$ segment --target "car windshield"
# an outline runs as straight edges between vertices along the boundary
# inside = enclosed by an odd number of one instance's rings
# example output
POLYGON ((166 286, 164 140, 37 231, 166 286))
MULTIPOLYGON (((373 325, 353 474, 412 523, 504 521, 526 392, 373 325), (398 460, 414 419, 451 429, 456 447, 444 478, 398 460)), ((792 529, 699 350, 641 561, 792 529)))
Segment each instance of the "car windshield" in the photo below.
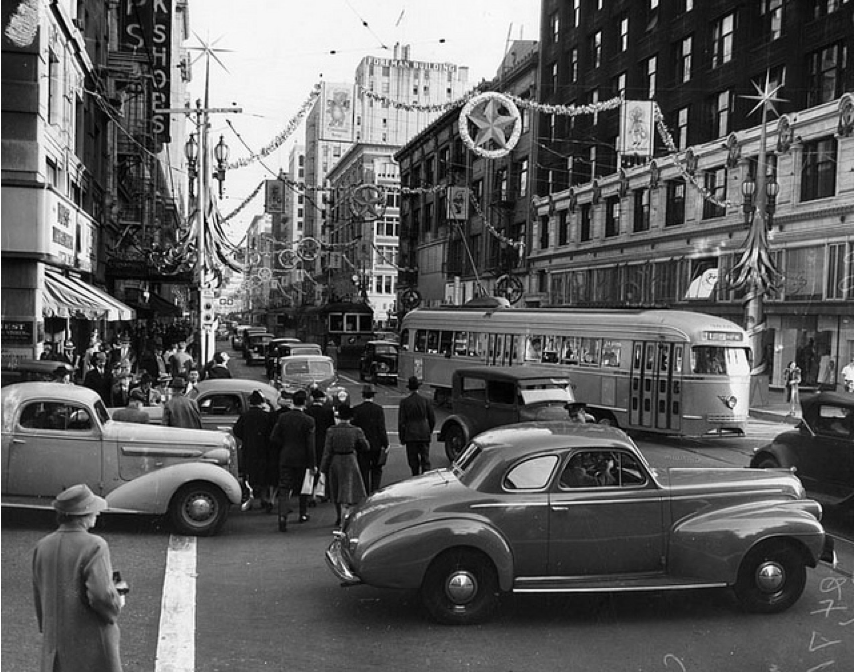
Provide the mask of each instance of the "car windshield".
POLYGON ((521 393, 522 401, 524 405, 547 402, 558 402, 567 403, 575 400, 572 395, 565 387, 544 387, 534 388, 522 388, 521 393))
POLYGON ((284 375, 306 375, 331 376, 334 374, 332 363, 328 361, 318 360, 297 360, 299 361, 286 362, 284 368, 284 375))
POLYGON ((397 354, 397 347, 389 344, 390 345, 377 345, 375 349, 376 354, 397 354))
POLYGON ((712 346, 695 346, 691 352, 693 374, 731 375, 749 375, 750 367, 747 357, 747 351, 743 348, 712 346))
POLYGON ((482 446, 474 441, 471 441, 453 464, 452 467, 453 472, 457 478, 462 479, 463 475, 471 468, 482 451, 482 446))
POLYGON ((104 404, 101 399, 97 399, 94 404, 96 413, 102 425, 108 421, 111 417, 104 404))

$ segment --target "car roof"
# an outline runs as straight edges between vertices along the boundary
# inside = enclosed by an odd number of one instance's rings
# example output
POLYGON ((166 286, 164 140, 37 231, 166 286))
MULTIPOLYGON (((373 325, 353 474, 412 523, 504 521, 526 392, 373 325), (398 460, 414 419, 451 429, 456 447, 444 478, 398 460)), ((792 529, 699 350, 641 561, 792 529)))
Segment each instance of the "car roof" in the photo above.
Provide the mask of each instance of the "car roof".
POLYGON ((399 343, 398 342, 382 339, 375 340, 371 340, 366 343, 372 345, 389 345, 399 347, 399 343))
POLYGON ((312 361, 316 361, 320 360, 332 362, 333 360, 329 357, 324 355, 316 354, 302 354, 300 355, 295 355, 287 356, 282 358, 282 362, 302 361, 307 360, 312 361))
POLYGON ((93 403, 100 398, 99 394, 89 388, 78 385, 69 385, 64 383, 47 381, 16 382, 2 388, 3 399, 13 396, 22 401, 32 397, 45 398, 54 398, 65 400, 93 403))
POLYGON ((221 378, 217 379, 210 379, 199 382, 196 386, 198 394, 214 391, 225 393, 231 392, 250 393, 254 390, 258 390, 266 396, 271 394, 274 399, 278 397, 279 393, 277 389, 266 383, 248 379, 236 378, 221 378))
POLYGON ((57 360, 44 360, 25 359, 2 364, 2 370, 6 372, 13 372, 18 371, 30 373, 37 373, 52 374, 58 367, 63 366, 70 371, 74 370, 70 364, 57 360))
POLYGON ((550 367, 534 366, 520 366, 485 366, 460 368, 454 371, 454 377, 468 376, 489 378, 498 380, 513 381, 536 379, 569 379, 569 374, 564 371, 550 367))
POLYGON ((300 339, 293 337, 275 337, 270 343, 283 344, 287 343, 300 344, 304 343, 300 339))
POLYGON ((612 448, 616 446, 627 447, 639 452, 631 439, 619 428, 595 424, 581 424, 560 420, 554 421, 528 422, 500 426, 483 432, 476 437, 476 442, 488 449, 501 452, 508 451, 517 456, 527 453, 546 452, 575 445, 592 448, 612 448))

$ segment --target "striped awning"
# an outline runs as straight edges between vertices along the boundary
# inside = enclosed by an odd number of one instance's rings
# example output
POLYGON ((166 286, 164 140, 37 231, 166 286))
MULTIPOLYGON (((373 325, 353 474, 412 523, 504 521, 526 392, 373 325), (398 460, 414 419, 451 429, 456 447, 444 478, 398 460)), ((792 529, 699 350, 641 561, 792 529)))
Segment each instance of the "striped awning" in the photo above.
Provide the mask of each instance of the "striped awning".
POLYGON ((81 318, 90 319, 104 319, 108 321, 135 319, 135 310, 101 290, 78 279, 64 276, 54 271, 45 269, 45 285, 43 295, 43 314, 47 317, 81 318))

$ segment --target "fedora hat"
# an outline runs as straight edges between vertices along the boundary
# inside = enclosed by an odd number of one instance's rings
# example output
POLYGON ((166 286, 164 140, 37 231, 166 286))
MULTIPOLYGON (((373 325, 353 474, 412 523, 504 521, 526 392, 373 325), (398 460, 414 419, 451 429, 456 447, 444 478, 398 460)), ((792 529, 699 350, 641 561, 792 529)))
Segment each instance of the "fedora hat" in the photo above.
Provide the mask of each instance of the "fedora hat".
POLYGON ((172 389, 179 389, 184 390, 187 385, 185 378, 181 376, 175 376, 171 381, 169 387, 172 389))
POLYGON ((408 378, 407 388, 410 390, 418 390, 421 384, 417 376, 412 376, 408 378))
POLYGON ((87 485, 83 484, 79 484, 70 487, 60 493, 52 503, 53 508, 59 513, 67 515, 79 516, 83 516, 104 511, 108 506, 105 499, 95 495, 87 485))
POLYGON ((259 390, 253 390, 249 397, 249 404, 258 406, 264 404, 266 400, 262 394, 259 390))
POLYGON ((376 393, 375 389, 371 384, 367 384, 362 387, 362 396, 367 397, 373 397, 376 393))

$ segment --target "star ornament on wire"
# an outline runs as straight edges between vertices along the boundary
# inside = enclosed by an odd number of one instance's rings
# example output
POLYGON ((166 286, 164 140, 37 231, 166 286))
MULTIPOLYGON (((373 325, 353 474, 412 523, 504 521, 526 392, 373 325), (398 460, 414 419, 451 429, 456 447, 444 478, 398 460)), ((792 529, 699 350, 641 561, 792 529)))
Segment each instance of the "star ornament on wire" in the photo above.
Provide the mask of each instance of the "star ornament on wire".
POLYGON ((488 158, 499 158, 508 154, 515 147, 521 134, 521 116, 515 103, 507 97, 497 92, 486 92, 473 97, 468 101, 461 111, 459 119, 459 132, 466 146, 478 155, 488 158), (469 123, 477 129, 476 137, 472 138, 469 129, 469 123), (512 125, 509 139, 506 130, 512 125), (496 149, 488 149, 491 142, 496 149))
POLYGON ((778 103, 789 102, 785 99, 777 98, 775 94, 784 86, 780 84, 772 87, 769 74, 768 76, 767 72, 764 87, 760 87, 755 81, 751 82, 758 95, 744 95, 743 98, 757 100, 758 102, 748 114, 748 116, 753 114, 756 110, 762 108, 766 105, 770 106, 775 115, 779 116, 778 110, 774 107, 774 103, 778 103))

